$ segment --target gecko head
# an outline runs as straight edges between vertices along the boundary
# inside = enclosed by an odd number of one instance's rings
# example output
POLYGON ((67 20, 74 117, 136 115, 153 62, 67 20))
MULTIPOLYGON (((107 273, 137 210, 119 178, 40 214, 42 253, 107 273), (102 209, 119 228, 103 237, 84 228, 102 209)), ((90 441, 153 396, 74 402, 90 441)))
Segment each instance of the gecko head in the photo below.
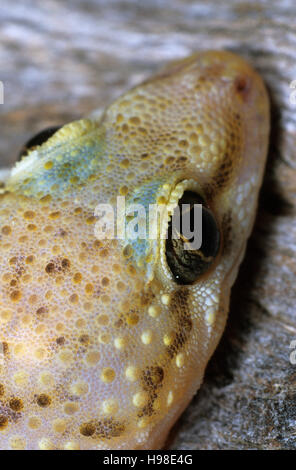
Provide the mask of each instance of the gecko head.
POLYGON ((54 449, 153 448, 161 446, 169 430, 200 385, 206 365, 218 342, 225 324, 230 292, 253 223, 258 191, 262 177, 268 140, 268 101, 262 81, 250 66, 233 54, 224 52, 207 52, 173 63, 157 75, 124 95, 108 108, 100 120, 81 120, 62 127, 41 145, 37 145, 14 168, 1 197, 0 284, 2 361, 0 367, 0 448, 54 449), (188 250, 189 236, 179 226, 175 240, 174 213, 182 204, 186 204, 190 214, 196 204, 200 207, 202 244, 188 250), (105 225, 114 229, 108 237, 98 236, 103 211, 105 225), (137 221, 121 206, 123 202, 137 212, 137 221), (156 217, 149 217, 150 205, 161 209, 156 217), (146 229, 145 236, 134 236, 139 228, 146 229), (118 222, 124 233, 118 234, 118 222))

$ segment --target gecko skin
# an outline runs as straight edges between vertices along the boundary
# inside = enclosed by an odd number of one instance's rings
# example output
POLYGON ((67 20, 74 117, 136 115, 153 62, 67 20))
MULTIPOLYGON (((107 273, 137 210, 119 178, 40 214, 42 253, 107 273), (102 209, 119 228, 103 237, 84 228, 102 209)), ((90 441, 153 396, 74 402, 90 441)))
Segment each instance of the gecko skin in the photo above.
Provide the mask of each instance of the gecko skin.
POLYGON ((269 105, 265 88, 259 76, 244 60, 228 52, 208 51, 170 64, 157 75, 125 94, 107 108, 100 119, 85 119, 65 125, 44 143, 34 148, 14 167, 1 197, 0 214, 0 342, 0 449, 156 449, 163 445, 168 432, 200 386, 206 366, 222 334, 226 321, 231 287, 236 277, 253 224, 266 156, 269 130, 269 105), (203 200, 207 233, 205 249, 187 256, 181 243, 172 244, 159 235, 168 228, 162 219, 156 240, 98 239, 95 235, 95 208, 100 203, 115 204, 117 195, 126 196, 126 202, 176 204, 184 197, 203 200))

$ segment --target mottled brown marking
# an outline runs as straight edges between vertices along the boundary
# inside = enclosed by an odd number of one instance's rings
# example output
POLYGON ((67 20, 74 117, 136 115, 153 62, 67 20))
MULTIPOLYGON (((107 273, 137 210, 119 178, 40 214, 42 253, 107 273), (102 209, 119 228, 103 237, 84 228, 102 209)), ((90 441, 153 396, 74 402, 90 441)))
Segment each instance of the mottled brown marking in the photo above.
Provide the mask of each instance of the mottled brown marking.
POLYGON ((41 307, 36 310, 36 314, 39 316, 44 315, 48 313, 48 308, 46 307, 41 307))
POLYGON ((37 404, 41 407, 45 408, 49 406, 50 406, 52 400, 51 399, 48 395, 44 394, 40 394, 37 398, 37 404))
POLYGON ((153 405, 158 395, 155 393, 151 393, 149 397, 148 403, 141 409, 137 415, 139 419, 145 416, 153 416, 151 415, 155 414, 155 410, 153 409, 153 405))
POLYGON ((65 338, 63 337, 59 337, 56 339, 56 343, 59 345, 63 345, 65 342, 65 338))
POLYGON ((220 190, 228 185, 229 182, 232 175, 233 169, 234 160, 227 152, 224 156, 223 160, 216 173, 216 174, 213 179, 213 184, 215 188, 216 189, 220 190))
POLYGON ((47 264, 45 268, 46 273, 50 275, 53 275, 57 273, 65 273, 69 271, 71 263, 70 262, 67 258, 62 258, 58 257, 58 258, 50 260, 47 264))
POLYGON ((4 341, 5 342, 0 343, 0 355, 1 353, 5 356, 7 356, 9 352, 9 348, 8 343, 4 341))
POLYGON ((149 395, 148 403, 139 411, 137 416, 140 418, 144 416, 152 416, 155 412, 153 408, 153 405, 158 395, 157 390, 162 387, 164 376, 164 371, 162 367, 158 366, 149 366, 143 371, 142 376, 142 381, 141 379, 143 390, 147 391, 149 395))
POLYGON ((25 273, 26 269, 24 263, 25 262, 24 257, 23 255, 17 255, 19 256, 14 256, 10 261, 10 263, 13 267, 14 276, 15 276, 17 280, 25 273))
POLYGON ((2 430, 6 428, 8 424, 8 418, 6 416, 2 415, 0 415, 0 430, 2 430))
POLYGON ((158 366, 150 366, 152 367, 147 367, 143 372, 143 380, 144 386, 143 388, 148 391, 156 388, 162 383, 164 376, 164 371, 162 367, 158 366))
POLYGON ((62 259, 61 264, 61 266, 63 270, 68 270, 70 267, 70 262, 67 258, 63 258, 65 259, 62 259))
POLYGON ((94 436, 92 437, 103 439, 108 439, 121 436, 120 435, 124 432, 125 428, 124 424, 111 418, 106 419, 84 423, 80 426, 80 433, 84 436, 89 437, 94 436))
POLYGON ((85 334, 84 334, 82 335, 78 338, 78 340, 79 342, 84 345, 88 345, 90 341, 89 335, 85 334))
POLYGON ((100 438, 101 439, 108 439, 116 437, 118 437, 123 434, 125 430, 125 426, 124 423, 115 420, 111 418, 109 419, 105 419, 96 423, 96 437, 100 438))
POLYGON ((96 428, 94 424, 95 423, 88 422, 90 423, 85 423, 80 426, 80 433, 84 436, 88 437, 92 436, 95 432, 96 428))
POLYGON ((176 326, 177 330, 173 344, 166 348, 168 355, 172 358, 176 355, 178 351, 182 348, 188 339, 192 328, 192 321, 190 317, 190 313, 188 307, 188 300, 189 292, 187 288, 182 288, 174 293, 171 302, 171 311, 174 316, 176 320, 176 326))
POLYGON ((12 398, 9 402, 9 406, 12 410, 16 412, 20 412, 23 408, 24 405, 23 404, 22 400, 18 398, 12 398))
POLYGON ((55 270, 55 264, 51 262, 47 264, 45 268, 46 273, 49 274, 53 273, 55 270))

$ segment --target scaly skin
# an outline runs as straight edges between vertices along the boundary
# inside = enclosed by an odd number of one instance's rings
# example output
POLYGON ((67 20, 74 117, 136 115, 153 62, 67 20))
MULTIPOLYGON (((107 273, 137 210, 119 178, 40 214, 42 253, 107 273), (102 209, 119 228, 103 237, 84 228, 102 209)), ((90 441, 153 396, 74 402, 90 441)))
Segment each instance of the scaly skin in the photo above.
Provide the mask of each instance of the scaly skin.
MULTIPOLYGON (((169 430, 201 384, 205 368, 222 334, 226 320, 230 293, 253 223, 266 155, 269 129, 269 105, 264 85, 255 71, 240 58, 230 53, 210 51, 199 53, 170 65, 159 74, 125 94, 108 108, 100 120, 83 120, 66 125, 45 143, 32 151, 14 168, 1 197, 0 282, 0 341, 3 347, 0 361, 0 449, 154 449, 162 446, 169 430), (184 190, 190 189, 202 194, 214 215, 221 230, 222 246, 214 266, 191 285, 178 285, 167 264, 164 241, 159 234, 155 240, 138 241, 125 239, 97 240, 94 233, 94 210, 98 203, 114 203, 117 195, 126 195, 128 202, 176 204, 184 190)), ((160 231, 167 230, 162 221, 160 231)))

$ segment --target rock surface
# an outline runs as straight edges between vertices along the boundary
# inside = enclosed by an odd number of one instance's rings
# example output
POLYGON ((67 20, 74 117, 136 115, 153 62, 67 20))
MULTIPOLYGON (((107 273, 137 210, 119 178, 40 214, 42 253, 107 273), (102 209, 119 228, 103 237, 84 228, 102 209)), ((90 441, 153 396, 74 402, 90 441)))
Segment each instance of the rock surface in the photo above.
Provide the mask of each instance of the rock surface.
POLYGON ((64 123, 90 113, 95 108, 102 109, 122 92, 144 79, 166 61, 184 56, 198 49, 225 48, 236 52, 248 59, 261 73, 268 86, 272 103, 272 131, 268 163, 255 226, 241 270, 233 291, 228 325, 219 347, 209 365, 203 386, 171 433, 167 447, 173 449, 296 449, 296 366, 290 363, 291 341, 296 340, 296 262, 296 90, 289 86, 296 77, 296 5, 293 0, 229 1, 155 0, 71 0, 71 8, 66 0, 47 0, 40 2, 16 0, 12 3, 7 0, 2 0, 0 18, 0 79, 4 84, 4 104, 0 106, 0 163, 2 167, 12 164, 24 142, 37 131, 49 126, 64 123))

